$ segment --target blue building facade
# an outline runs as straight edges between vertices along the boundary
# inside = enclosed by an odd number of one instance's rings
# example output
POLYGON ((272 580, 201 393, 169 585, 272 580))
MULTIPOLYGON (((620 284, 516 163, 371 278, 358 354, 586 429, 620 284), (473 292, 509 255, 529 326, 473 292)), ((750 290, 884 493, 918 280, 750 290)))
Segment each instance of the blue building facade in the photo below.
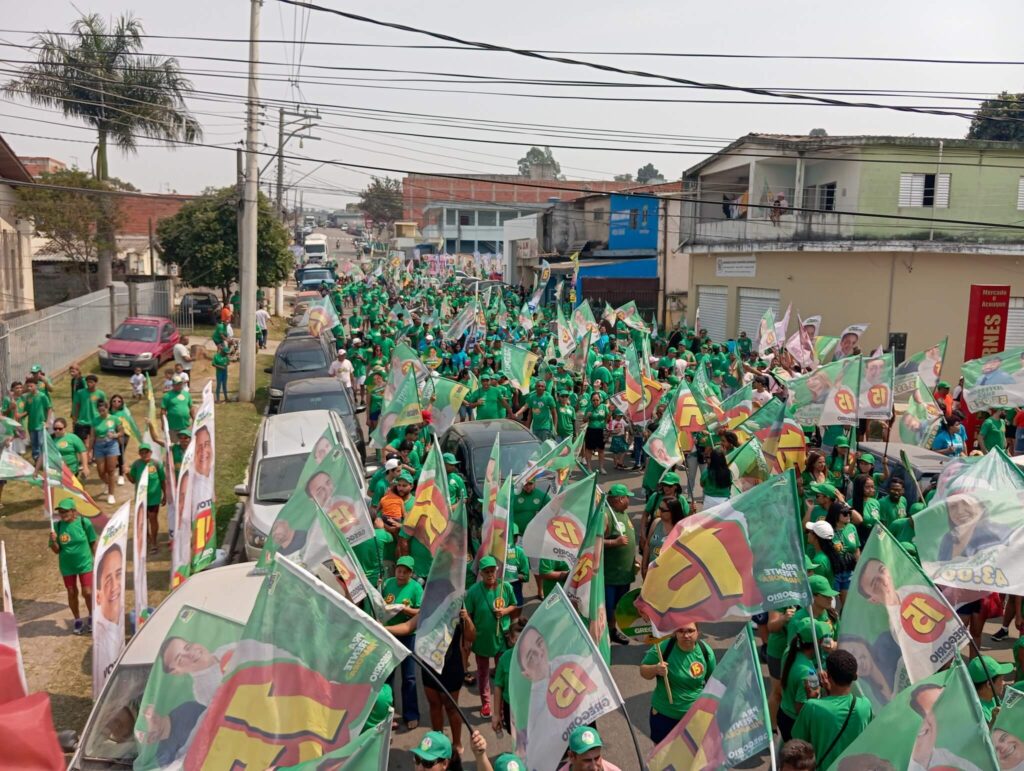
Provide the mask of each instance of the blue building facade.
POLYGON ((647 253, 656 254, 659 229, 659 199, 652 196, 644 196, 612 194, 610 200, 608 248, 609 257, 618 253, 629 253, 635 255, 647 253))

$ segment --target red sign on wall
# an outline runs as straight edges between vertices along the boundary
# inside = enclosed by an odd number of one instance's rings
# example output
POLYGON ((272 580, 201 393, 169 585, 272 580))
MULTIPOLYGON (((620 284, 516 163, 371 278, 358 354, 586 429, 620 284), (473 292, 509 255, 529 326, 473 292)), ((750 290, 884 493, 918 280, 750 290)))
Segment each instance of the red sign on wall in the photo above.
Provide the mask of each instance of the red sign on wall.
POLYGON ((984 285, 971 285, 967 324, 964 360, 966 361, 1003 351, 1005 342, 1010 291, 1010 286, 984 285))

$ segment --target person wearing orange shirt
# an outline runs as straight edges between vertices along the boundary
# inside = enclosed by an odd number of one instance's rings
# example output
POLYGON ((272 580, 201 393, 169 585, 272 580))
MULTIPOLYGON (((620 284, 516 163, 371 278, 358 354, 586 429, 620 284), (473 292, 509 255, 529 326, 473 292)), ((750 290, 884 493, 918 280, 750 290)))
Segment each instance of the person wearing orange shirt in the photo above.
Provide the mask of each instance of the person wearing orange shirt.
POLYGON ((933 396, 947 418, 951 417, 953 409, 953 399, 951 395, 949 383, 945 381, 939 381, 936 386, 933 396))

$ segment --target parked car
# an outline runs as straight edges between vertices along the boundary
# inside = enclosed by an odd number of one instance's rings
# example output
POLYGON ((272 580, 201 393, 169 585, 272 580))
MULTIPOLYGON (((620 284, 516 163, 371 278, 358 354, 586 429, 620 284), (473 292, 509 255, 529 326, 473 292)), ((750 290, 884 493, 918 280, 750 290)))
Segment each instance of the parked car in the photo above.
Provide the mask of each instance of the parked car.
POLYGON ((171 626, 184 606, 201 609, 244 625, 250 614, 263 581, 263 576, 253 574, 249 563, 240 563, 206 570, 193 575, 164 599, 134 636, 127 643, 93 706, 82 733, 78 747, 67 768, 77 771, 131 768, 139 747, 133 729, 149 674, 159 655, 159 650, 171 626))
POLYGON ((139 367, 145 372, 156 373, 162 363, 172 358, 174 345, 178 343, 180 336, 176 327, 168 318, 152 316, 139 316, 126 318, 112 334, 107 335, 108 340, 99 347, 99 362, 102 370, 132 372, 135 367, 139 367))
POLYGON ((356 415, 365 411, 365 407, 356 407, 352 402, 348 392, 335 377, 314 377, 294 380, 285 385, 284 394, 278 409, 278 414, 283 414, 314 410, 328 409, 340 416, 350 437, 357 449, 361 463, 366 464, 366 444, 362 427, 356 415))
POLYGON ((530 430, 516 421, 505 419, 493 419, 454 423, 440 440, 442 451, 454 453, 459 469, 465 478, 470 492, 467 510, 479 526, 485 472, 496 435, 500 434, 499 442, 501 476, 520 474, 525 469, 529 460, 541 443, 530 430))
POLYGON ((242 524, 246 559, 255 560, 262 550, 268 533, 279 512, 295 489, 298 478, 306 459, 325 430, 330 430, 337 444, 347 449, 357 479, 365 485, 357 451, 348 434, 340 416, 330 410, 311 410, 267 417, 261 426, 245 480, 234 488, 235 495, 243 499, 242 524))
MULTIPOLYGON (((887 456, 890 474, 890 478, 898 478, 904 482, 904 493, 908 507, 917 501, 916 487, 909 480, 901 461, 901 450, 906 452, 908 460, 920 485, 922 492, 926 492, 937 480, 950 458, 939 453, 913 445, 898 443, 889 443, 887 448, 885 442, 863 442, 856 445, 859 452, 868 452, 875 456, 875 472, 883 472, 883 456, 887 456)), ((878 493, 879 497, 883 497, 887 489, 887 482, 878 493)))
POLYGON ((271 374, 269 389, 269 414, 276 413, 284 393, 284 387, 290 381, 305 378, 327 376, 329 367, 335 356, 332 344, 329 348, 324 337, 315 338, 307 334, 287 337, 281 341, 276 352, 273 366, 265 368, 265 372, 271 374))
POLYGON ((218 308, 222 302, 214 292, 200 291, 190 291, 183 295, 179 304, 179 311, 183 318, 192 317, 193 322, 212 324, 218 323, 219 319, 218 308))

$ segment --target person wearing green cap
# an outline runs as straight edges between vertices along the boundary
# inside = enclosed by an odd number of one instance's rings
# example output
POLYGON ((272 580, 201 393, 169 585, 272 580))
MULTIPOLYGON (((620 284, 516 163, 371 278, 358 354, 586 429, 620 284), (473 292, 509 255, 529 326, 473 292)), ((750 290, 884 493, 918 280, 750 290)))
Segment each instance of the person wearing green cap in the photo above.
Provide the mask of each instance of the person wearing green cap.
POLYGON ((558 771, 622 771, 619 767, 604 759, 602 739, 595 728, 584 725, 576 728, 570 733, 568 743, 568 762, 559 767, 558 771))
POLYGON ((724 451, 716 446, 710 453, 707 466, 701 473, 701 485, 703 492, 703 499, 702 508, 706 510, 728 500, 731 494, 732 484, 732 474, 724 451))
POLYGON ((971 659, 967 666, 968 674, 975 687, 987 725, 991 726, 1004 693, 1006 676, 1011 675, 1014 671, 1014 664, 1007 662, 998 662, 990 656, 980 655, 971 659))
POLYGON ((707 644, 701 640, 697 623, 688 623, 678 628, 668 639, 658 642, 646 652, 640 666, 640 677, 655 682, 649 717, 650 736, 653 742, 658 745, 685 715, 701 693, 717 664, 715 654, 707 644))
POLYGON ((820 679, 814 660, 814 641, 816 636, 819 640, 825 635, 826 629, 824 625, 806 618, 790 623, 793 630, 783 662, 781 674, 782 690, 777 717, 777 724, 783 741, 791 740, 793 728, 801 710, 807 701, 820 697, 820 679))
POLYGON ((453 506, 459 502, 467 499, 467 488, 465 480, 458 470, 458 462, 454 454, 449 452, 443 454, 443 461, 447 472, 449 501, 453 506))
POLYGON ((540 510, 550 502, 550 495, 545 491, 537 488, 535 477, 525 482, 519 492, 513 492, 512 501, 511 516, 515 526, 521 534, 525 532, 527 527, 540 510))
POLYGON ((628 513, 630 490, 625 484, 615 483, 608 489, 605 507, 604 556, 605 584, 605 606, 607 610, 610 638, 621 645, 629 644, 629 638, 618 629, 614 620, 614 611, 619 601, 630 589, 636 575, 637 541, 634 525, 628 513))
POLYGON ((792 641, 793 637, 799 628, 802 620, 810 617, 812 612, 821 632, 818 637, 819 646, 824 650, 832 650, 837 646, 839 617, 833 603, 838 594, 829 580, 824 576, 815 574, 808 577, 808 581, 812 596, 810 611, 806 608, 797 609, 787 629, 787 640, 792 641))
POLYGON ((826 463, 830 482, 840 490, 846 490, 849 477, 853 470, 850 453, 850 442, 845 431, 835 439, 832 450, 826 463))
POLYGON ((139 459, 133 462, 128 472, 128 479, 138 488, 144 472, 148 471, 146 496, 147 540, 150 554, 156 554, 158 550, 157 543, 157 538, 159 530, 159 509, 165 498, 165 475, 163 464, 153 460, 151 446, 144 443, 138 447, 139 459))
POLYGON ((683 497, 681 479, 677 473, 672 470, 663 474, 657 485, 657 489, 648 496, 645 504, 640 537, 640 545, 642 549, 645 545, 648 531, 653 523, 658 517, 658 513, 661 502, 667 498, 679 499, 684 511, 684 516, 688 516, 691 512, 689 502, 683 497))
POLYGON ((174 469, 180 469, 184 454, 191 442, 191 431, 187 427, 177 432, 177 439, 176 443, 171 445, 171 454, 174 461, 174 469))
MULTIPOLYGON (((418 745, 410 750, 416 771, 423 769, 431 769, 435 771, 447 771, 462 768, 460 758, 457 765, 453 765, 453 749, 450 739, 441 731, 430 731, 423 736, 418 745)), ((487 749, 486 740, 479 731, 475 730, 471 734, 471 747, 476 763, 476 768, 480 771, 495 771, 486 755, 487 749)), ((519 771, 526 771, 525 766, 519 771)))
POLYGON ((827 656, 822 681, 828 694, 805 702, 800 710, 792 731, 792 737, 809 742, 814 748, 818 768, 831 768, 833 763, 843 752, 864 730, 874 717, 870 700, 854 693, 853 688, 858 676, 858 662, 853 654, 844 650, 835 650, 827 656))
POLYGON ((476 659, 478 692, 481 698, 481 716, 488 719, 491 715, 490 669, 492 660, 497 658, 504 646, 504 635, 509 628, 511 620, 518 617, 521 611, 516 602, 511 585, 497 576, 497 561, 489 555, 482 558, 479 563, 478 581, 466 592, 464 606, 473 630, 467 633, 467 638, 475 634, 471 649, 476 659))
POLYGON ((597 472, 602 475, 607 473, 604 467, 605 445, 605 430, 609 416, 609 407, 603 402, 599 393, 593 392, 590 402, 582 412, 587 424, 584 441, 585 457, 587 469, 593 471, 592 460, 593 453, 597 452, 597 472))
MULTIPOLYGON (((396 562, 395 575, 385 581, 381 591, 388 612, 399 611, 385 622, 385 626, 391 627, 401 624, 418 615, 423 595, 423 587, 412 579, 415 562, 411 556, 402 556, 396 562)), ((416 689, 415 662, 411 656, 405 658, 401 665, 402 718, 407 728, 412 730, 418 727, 420 717, 416 689)), ((415 632, 397 638, 409 651, 415 648, 415 632)), ((392 674, 392 682, 396 675, 392 674)))
POLYGON ((49 534, 49 547, 58 557, 58 564, 67 593, 68 604, 74 618, 73 631, 76 635, 88 631, 92 610, 93 567, 97 536, 91 522, 78 514, 73 498, 67 497, 58 503, 56 513, 58 517, 49 534), (89 614, 84 621, 80 616, 79 597, 79 585, 89 614))
POLYGON ((527 771, 526 763, 513 753, 504 753, 495 758, 493 765, 494 771, 527 771))

